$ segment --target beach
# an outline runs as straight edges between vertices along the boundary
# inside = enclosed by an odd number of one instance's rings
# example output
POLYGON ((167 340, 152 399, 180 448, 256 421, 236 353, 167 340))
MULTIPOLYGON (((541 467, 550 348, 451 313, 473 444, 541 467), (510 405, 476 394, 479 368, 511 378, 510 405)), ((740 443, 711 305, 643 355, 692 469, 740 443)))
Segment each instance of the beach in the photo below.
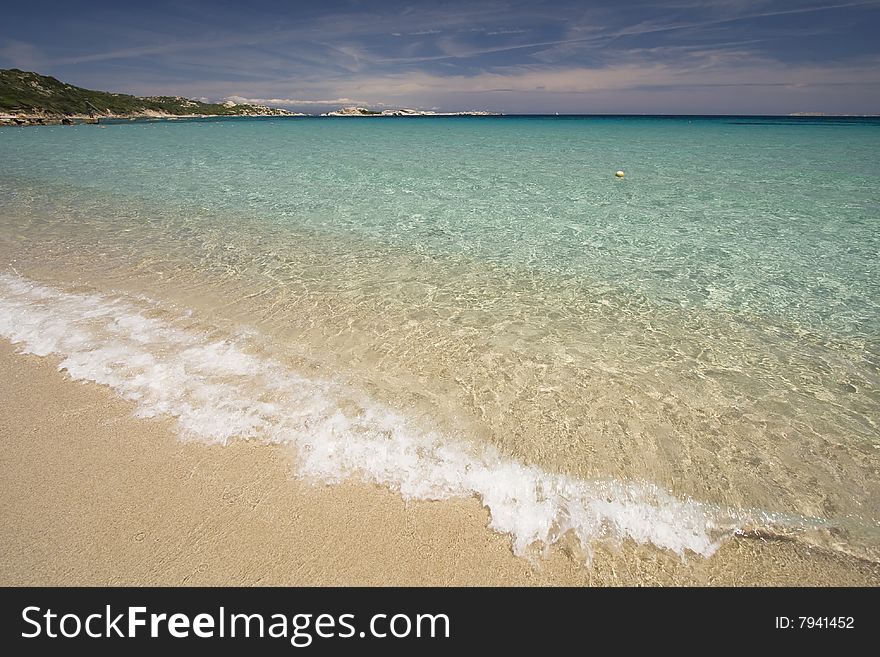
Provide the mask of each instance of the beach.
POLYGON ((294 477, 294 455, 284 448, 237 441, 225 447, 178 441, 168 421, 135 419, 132 405, 115 397, 107 387, 72 381, 57 369, 58 359, 21 355, 6 341, 0 342, 0 433, 4 446, 0 469, 4 493, 0 507, 0 585, 321 585, 541 586, 642 585, 879 585, 880 571, 876 564, 809 549, 788 541, 733 539, 709 559, 680 557, 628 542, 615 549, 597 549, 591 564, 582 564, 558 547, 536 562, 513 556, 509 538, 486 529, 486 513, 476 498, 406 503, 394 491, 354 480, 329 486, 294 477))
POLYGON ((251 118, 0 129, 0 340, 4 341, 4 581, 72 583, 533 584, 877 584, 880 469, 876 191, 877 118, 486 117, 349 120, 342 118, 251 118))

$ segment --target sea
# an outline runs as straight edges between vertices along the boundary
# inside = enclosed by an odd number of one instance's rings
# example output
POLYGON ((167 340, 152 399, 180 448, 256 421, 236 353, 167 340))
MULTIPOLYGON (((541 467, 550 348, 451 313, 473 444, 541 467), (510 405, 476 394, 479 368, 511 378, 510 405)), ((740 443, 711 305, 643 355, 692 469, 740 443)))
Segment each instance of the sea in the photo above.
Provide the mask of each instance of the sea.
POLYGON ((852 117, 628 116, 506 116, 385 118, 274 117, 112 122, 93 125, 0 128, 0 335, 28 354, 55 355, 70 378, 105 384, 136 405, 138 416, 174 418, 180 439, 222 444, 245 440, 291 448, 298 477, 333 484, 353 477, 391 488, 407 499, 478 498, 487 509, 490 529, 510 536, 513 552, 534 558, 559 543, 588 564, 596 545, 635 542, 690 558, 709 558, 725 541, 781 539, 880 563, 880 119, 852 117))

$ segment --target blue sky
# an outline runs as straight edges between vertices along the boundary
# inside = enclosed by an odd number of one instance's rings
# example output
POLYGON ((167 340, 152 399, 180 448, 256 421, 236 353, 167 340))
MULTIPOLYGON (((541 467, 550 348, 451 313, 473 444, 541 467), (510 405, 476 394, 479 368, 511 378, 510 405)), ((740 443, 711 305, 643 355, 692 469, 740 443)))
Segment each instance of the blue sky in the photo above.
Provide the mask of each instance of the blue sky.
POLYGON ((316 113, 343 105, 402 106, 448 110, 483 109, 513 113, 788 113, 793 112, 880 113, 880 0, 855 1, 703 0, 576 2, 489 0, 416 2, 335 0, 318 2, 240 1, 127 3, 96 0, 87 3, 13 2, 4 7, 0 24, 0 66, 35 70, 84 87, 144 95, 166 94, 218 100, 244 98, 316 113))

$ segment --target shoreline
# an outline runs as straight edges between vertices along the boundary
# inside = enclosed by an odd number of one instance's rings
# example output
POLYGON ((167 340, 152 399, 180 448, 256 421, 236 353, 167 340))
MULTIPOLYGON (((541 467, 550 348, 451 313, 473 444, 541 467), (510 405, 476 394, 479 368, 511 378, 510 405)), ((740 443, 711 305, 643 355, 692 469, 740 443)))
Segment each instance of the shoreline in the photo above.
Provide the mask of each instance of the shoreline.
POLYGON ((816 114, 802 113, 770 115, 730 114, 689 115, 577 114, 511 114, 483 111, 437 112, 401 110, 385 110, 381 112, 359 113, 347 113, 339 110, 330 112, 312 114, 286 111, 282 114, 276 113, 211 114, 175 114, 149 113, 126 115, 102 115, 0 114, 0 127, 14 127, 97 124, 103 121, 118 122, 134 122, 141 121, 232 118, 456 118, 461 117, 520 118, 634 118, 671 119, 686 117, 699 120, 724 118, 741 119, 792 119, 796 120, 873 119, 880 118, 878 114, 816 114))
POLYGON ((168 419, 150 420, 133 417, 134 404, 116 397, 108 387, 72 381, 57 367, 61 359, 18 354, 16 345, 1 339, 0 434, 5 443, 0 468, 5 493, 0 508, 2 527, 0 585, 425 585, 880 585, 880 565, 786 541, 737 538, 727 541, 711 558, 680 558, 674 554, 628 541, 617 547, 596 544, 591 564, 583 565, 562 546, 532 561, 512 555, 510 538, 487 529, 487 514, 476 498, 407 502, 391 489, 350 480, 335 485, 314 484, 294 476, 294 452, 289 448, 236 441, 225 447, 178 440, 168 419))
POLYGON ((310 115, 291 113, 281 114, 261 113, 220 115, 222 114, 185 114, 181 115, 152 113, 145 114, 100 116, 80 115, 30 115, 24 114, 0 115, 0 127, 18 127, 91 124, 96 125, 105 122, 129 121, 131 122, 157 120, 207 119, 218 118, 256 118, 263 117, 267 118, 302 117, 310 115))
POLYGON ((147 121, 166 121, 210 119, 259 118, 422 118, 477 117, 499 117, 504 115, 498 113, 482 112, 478 111, 470 112, 437 113, 419 112, 408 113, 396 111, 386 111, 382 113, 368 114, 349 114, 338 112, 319 114, 310 114, 287 112, 283 114, 263 113, 229 114, 161 114, 157 113, 126 115, 100 116, 78 115, 0 115, 0 127, 18 127, 41 126, 74 125, 147 121))

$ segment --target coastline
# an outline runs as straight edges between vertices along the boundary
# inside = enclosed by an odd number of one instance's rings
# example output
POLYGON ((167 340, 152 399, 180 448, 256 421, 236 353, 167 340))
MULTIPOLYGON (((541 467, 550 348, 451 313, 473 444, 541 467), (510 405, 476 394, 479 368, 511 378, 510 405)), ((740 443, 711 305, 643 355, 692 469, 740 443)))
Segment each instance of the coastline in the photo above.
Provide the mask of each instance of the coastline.
POLYGON ((627 542, 617 548, 597 544, 591 564, 583 565, 560 547, 533 561, 513 556, 509 538, 486 529, 486 512, 475 498, 430 502, 405 502, 395 491, 354 481, 333 485, 313 484, 293 476, 294 453, 287 448, 236 441, 225 447, 177 440, 170 421, 134 418, 134 405, 115 396, 108 387, 72 381, 58 369, 59 358, 22 355, 7 340, 0 340, 0 409, 0 435, 5 443, 0 468, 5 493, 0 509, 0 585, 538 585, 880 585, 880 565, 803 546, 790 541, 737 538, 727 541, 713 557, 681 559, 672 553, 627 542))
MULTIPOLYGON (((132 121, 165 120, 170 121, 192 119, 238 118, 289 118, 293 117, 322 118, 444 118, 467 117, 551 117, 549 114, 508 115, 503 113, 484 111, 439 112, 409 110, 403 109, 364 113, 348 112, 341 110, 317 114, 312 114, 284 111, 284 113, 270 112, 231 114, 173 114, 153 112, 124 115, 61 115, 39 114, 0 114, 0 127, 10 127, 98 124, 105 120, 113 122, 132 121)), ((727 117, 738 119, 752 119, 759 118, 807 120, 824 119, 880 119, 880 115, 868 114, 823 114, 795 113, 774 115, 688 115, 695 119, 727 117)), ((676 119, 679 115, 658 115, 602 114, 576 115, 568 114, 561 117, 590 116, 600 118, 649 117, 657 119, 676 119)))
POLYGON ((0 114, 0 127, 16 127, 62 125, 98 124, 104 121, 125 121, 207 119, 218 118, 275 118, 302 117, 319 118, 332 117, 365 118, 402 118, 445 117, 497 117, 503 114, 480 111, 448 112, 444 113, 409 110, 386 110, 382 112, 370 113, 348 113, 341 111, 319 114, 307 114, 284 111, 282 114, 277 112, 229 114, 175 114, 156 112, 148 112, 120 115, 66 115, 44 114, 0 114))
POLYGON ((148 112, 126 115, 64 115, 42 114, 0 114, 0 127, 16 127, 61 125, 100 124, 102 119, 111 121, 168 120, 218 118, 239 117, 253 117, 308 116, 304 114, 290 113, 279 114, 273 113, 252 113, 224 115, 220 114, 171 114, 155 112, 148 112))

